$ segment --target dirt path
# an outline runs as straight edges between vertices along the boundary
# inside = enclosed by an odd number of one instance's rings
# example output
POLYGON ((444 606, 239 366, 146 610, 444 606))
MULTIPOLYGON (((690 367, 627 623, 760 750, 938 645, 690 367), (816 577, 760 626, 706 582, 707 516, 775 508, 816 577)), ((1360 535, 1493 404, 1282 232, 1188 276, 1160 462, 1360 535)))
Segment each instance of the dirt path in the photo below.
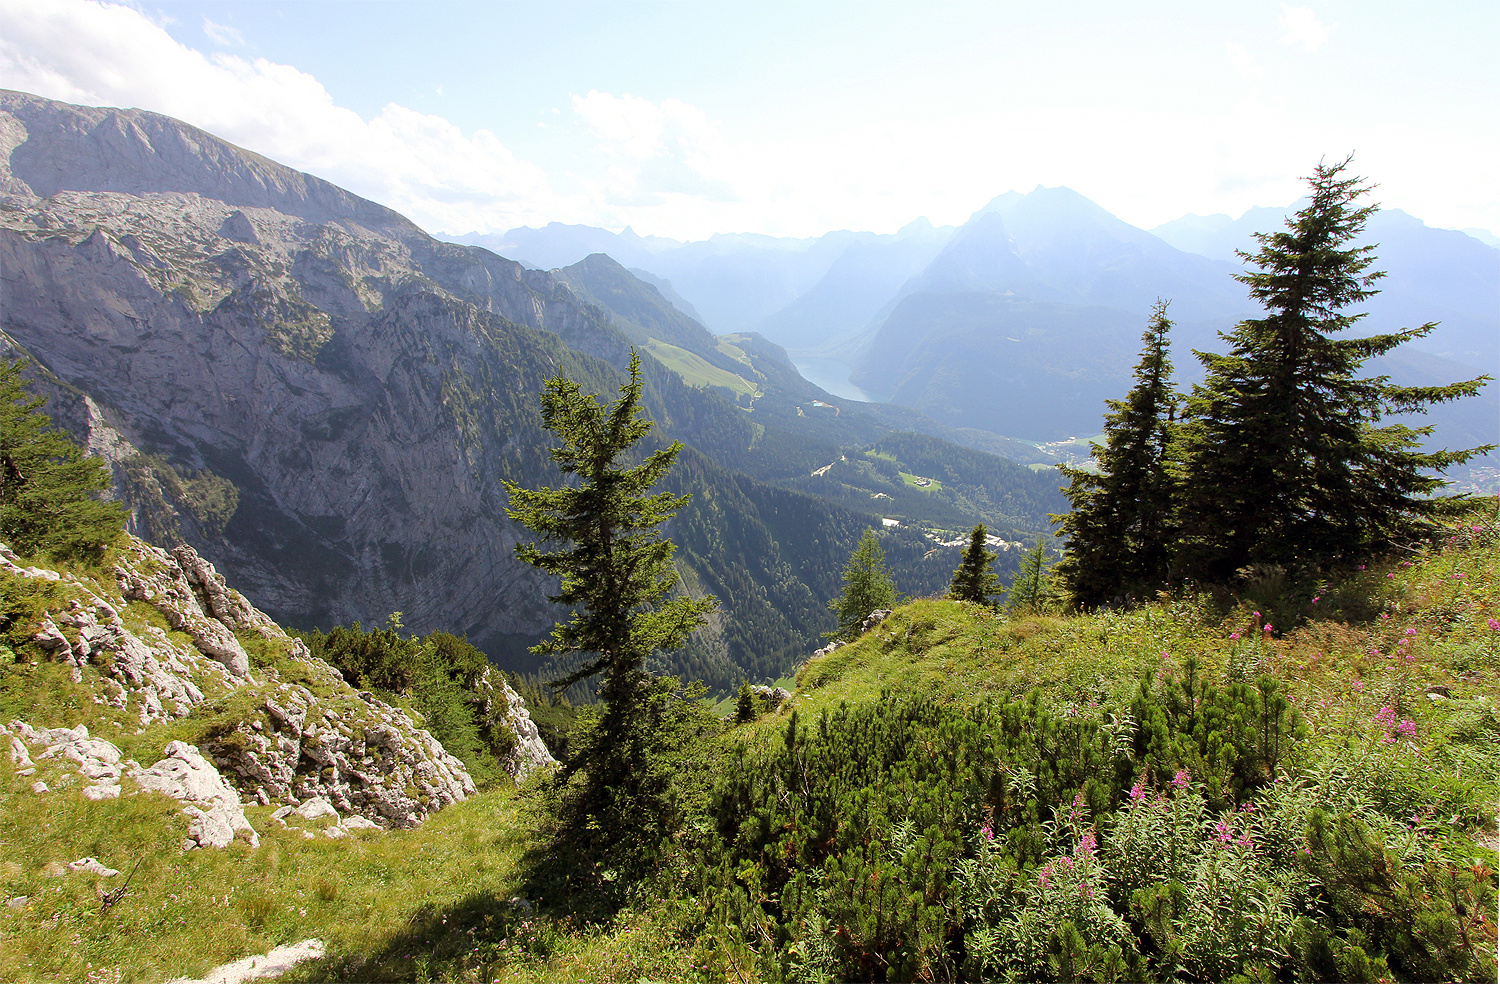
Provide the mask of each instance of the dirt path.
POLYGON ((240 984, 260 978, 278 976, 301 962, 321 957, 325 951, 323 941, 310 939, 296 944, 277 947, 268 953, 249 957, 215 968, 204 979, 179 978, 168 984, 240 984))

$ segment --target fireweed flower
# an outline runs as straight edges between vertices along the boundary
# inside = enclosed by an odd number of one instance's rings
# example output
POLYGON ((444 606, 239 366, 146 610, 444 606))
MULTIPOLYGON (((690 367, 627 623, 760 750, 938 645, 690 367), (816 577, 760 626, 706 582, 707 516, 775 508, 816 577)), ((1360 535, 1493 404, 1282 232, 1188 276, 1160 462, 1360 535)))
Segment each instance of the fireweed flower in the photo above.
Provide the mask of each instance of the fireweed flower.
POLYGON ((1175 775, 1172 783, 1173 787, 1179 790, 1186 790, 1191 779, 1190 773, 1186 770, 1178 770, 1175 775))
POLYGON ((1140 800, 1144 798, 1145 794, 1141 781, 1137 780, 1128 793, 1131 800, 1140 800))
POLYGON ((1500 631, 1500 620, 1491 617, 1488 621, 1488 627, 1493 631, 1500 631))

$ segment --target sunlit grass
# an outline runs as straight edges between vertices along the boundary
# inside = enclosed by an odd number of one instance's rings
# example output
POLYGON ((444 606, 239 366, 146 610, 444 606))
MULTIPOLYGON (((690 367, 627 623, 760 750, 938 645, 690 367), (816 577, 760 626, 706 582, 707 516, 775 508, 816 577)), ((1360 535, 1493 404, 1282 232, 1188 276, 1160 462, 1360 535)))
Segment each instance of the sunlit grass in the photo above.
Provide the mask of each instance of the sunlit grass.
MULTIPOLYGON (((667 899, 646 889, 607 924, 588 923, 564 898, 513 901, 536 820, 526 794, 497 789, 443 810, 417 829, 308 840, 269 821, 270 807, 246 810, 263 846, 182 852, 186 821, 172 801, 152 794, 89 804, 68 768, 42 761, 37 776, 18 777, 7 759, 0 760, 0 893, 29 898, 24 906, 0 909, 0 980, 86 980, 103 969, 131 982, 201 974, 215 965, 313 936, 328 942, 328 957, 294 970, 288 980, 679 981, 722 979, 723 963, 682 928, 693 923, 690 900, 667 899), (85 855, 124 871, 142 859, 130 891, 117 908, 101 915, 98 893, 124 880, 50 873, 85 855), (40 777, 55 791, 35 797, 28 787, 40 777)), ((1500 532, 1492 516, 1476 513, 1447 540, 1309 592, 1252 584, 1241 599, 1177 598, 1118 613, 1012 615, 940 599, 912 602, 855 642, 802 668, 791 707, 726 732, 726 742, 776 740, 793 708, 805 723, 843 703, 860 704, 891 694, 969 706, 1041 690, 1044 701, 1061 708, 1128 702, 1142 674, 1176 673, 1191 656, 1214 681, 1273 674, 1310 725, 1310 736, 1293 766, 1356 773, 1394 809, 1474 838, 1474 864, 1494 866, 1494 805, 1500 786, 1500 532), (1386 741, 1382 713, 1411 723, 1412 740, 1386 741)), ((104 729, 120 723, 67 679, 65 668, 43 664, 33 682, 55 688, 47 714, 80 714, 104 729)), ((165 739, 169 728, 155 727, 128 739, 138 757, 165 739)))
POLYGON ((756 397, 760 395, 757 384, 741 376, 713 365, 694 353, 680 347, 653 338, 648 340, 647 349, 650 354, 679 375, 691 386, 717 386, 726 388, 738 395, 756 397))
POLYGON ((271 807, 250 807, 245 812, 263 840, 256 850, 238 842, 223 850, 181 850, 187 824, 175 801, 152 793, 93 803, 84 800, 65 769, 43 763, 36 777, 18 777, 7 763, 0 784, 0 838, 5 846, 0 878, 5 898, 27 896, 25 905, 0 909, 0 980, 81 979, 102 968, 119 971, 123 981, 157 981, 181 975, 200 976, 215 965, 313 936, 328 942, 330 952, 365 952, 372 944, 405 931, 424 907, 442 909, 467 899, 486 898, 498 906, 510 897, 519 847, 515 794, 500 789, 445 809, 415 830, 359 833, 337 840, 281 828, 270 819, 271 807), (109 880, 82 873, 58 874, 70 861, 90 856, 123 873, 109 880), (138 858, 141 862, 122 901, 107 912, 100 912, 100 893, 121 885, 138 858), (55 790, 34 796, 28 786, 42 776, 55 790))

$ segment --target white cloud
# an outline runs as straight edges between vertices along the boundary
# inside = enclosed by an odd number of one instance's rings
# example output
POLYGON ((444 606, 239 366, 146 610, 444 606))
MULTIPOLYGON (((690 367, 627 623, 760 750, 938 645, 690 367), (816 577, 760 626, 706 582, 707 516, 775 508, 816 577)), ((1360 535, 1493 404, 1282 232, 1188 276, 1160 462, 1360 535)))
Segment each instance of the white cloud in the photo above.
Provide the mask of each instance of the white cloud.
POLYGON ((627 93, 619 96, 592 90, 585 96, 572 96, 572 107, 609 161, 601 190, 607 203, 625 208, 661 205, 671 196, 690 196, 706 203, 734 201, 738 196, 733 186, 731 157, 720 132, 703 111, 674 97, 656 103, 627 93))
POLYGON ((246 47, 246 42, 240 32, 234 27, 218 23, 205 16, 203 23, 203 33, 212 41, 220 47, 246 47))
POLYGON ((1322 23, 1311 8, 1282 3, 1278 23, 1283 30, 1282 43, 1299 46, 1309 52, 1316 52, 1329 38, 1333 30, 1340 26, 1336 23, 1327 25, 1322 23))
MULTIPOLYGON (((500 135, 484 130, 465 132, 445 118, 391 103, 370 118, 338 104, 318 79, 291 66, 227 51, 207 53, 179 43, 149 14, 131 6, 78 0, 0 0, 0 85, 87 105, 136 106, 172 115, 277 160, 319 175, 400 211, 430 230, 503 232, 514 225, 577 222, 686 239, 733 231, 806 236, 841 227, 891 232, 921 214, 940 224, 962 221, 997 193, 1066 184, 1128 221, 1148 227, 1189 211, 1238 213, 1251 206, 1288 203, 1304 190, 1300 179, 1319 158, 1358 148, 1360 167, 1380 180, 1388 201, 1435 223, 1500 227, 1486 165, 1495 158, 1493 127, 1446 127, 1431 104, 1420 122, 1381 109, 1379 123, 1306 111, 1306 94, 1258 61, 1271 53, 1231 44, 1185 97, 1180 79, 1167 89, 1133 90, 1118 76, 1107 90, 1046 97, 942 98, 882 102, 874 113, 819 112, 810 98, 791 105, 767 92, 765 113, 719 120, 734 101, 718 102, 710 112, 682 99, 651 100, 625 92, 590 91, 559 107, 549 94, 515 141, 536 140, 559 165, 552 175, 512 152, 500 135), (1470 201, 1453 201, 1452 188, 1466 189, 1470 201)), ((1317 46, 1333 31, 1304 8, 1287 5, 1281 15, 1287 43, 1317 46)))
POLYGON ((136 106, 171 115, 294 167, 311 172, 403 212, 423 226, 436 229, 505 228, 526 222, 546 221, 576 211, 558 199, 541 169, 517 159, 492 132, 481 130, 468 136, 444 119, 390 104, 371 120, 337 104, 316 78, 287 65, 221 53, 207 55, 176 42, 163 28, 132 7, 67 0, 0 0, 0 86, 90 105, 136 106))

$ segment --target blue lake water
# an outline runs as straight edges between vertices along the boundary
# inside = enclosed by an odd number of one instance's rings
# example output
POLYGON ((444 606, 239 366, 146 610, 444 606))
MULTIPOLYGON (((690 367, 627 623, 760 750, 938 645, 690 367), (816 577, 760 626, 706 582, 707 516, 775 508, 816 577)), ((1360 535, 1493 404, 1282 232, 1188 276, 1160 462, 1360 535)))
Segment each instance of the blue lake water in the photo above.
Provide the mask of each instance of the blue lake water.
POLYGON ((867 394, 849 381, 850 367, 840 360, 827 358, 813 358, 793 356, 794 365, 804 378, 833 395, 846 399, 864 402, 873 402, 867 394))

